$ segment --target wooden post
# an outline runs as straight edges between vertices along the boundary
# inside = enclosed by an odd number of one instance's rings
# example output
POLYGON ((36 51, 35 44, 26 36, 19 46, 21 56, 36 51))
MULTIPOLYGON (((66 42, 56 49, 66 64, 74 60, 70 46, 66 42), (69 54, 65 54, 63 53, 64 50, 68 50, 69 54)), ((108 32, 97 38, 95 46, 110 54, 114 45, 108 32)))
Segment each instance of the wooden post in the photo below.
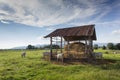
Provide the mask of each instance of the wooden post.
POLYGON ((50 37, 50 60, 52 56, 52 37, 50 37))
POLYGON ((90 50, 91 54, 93 51, 93 42, 90 38, 89 42, 90 50))
POLYGON ((69 50, 69 40, 68 42, 68 52, 69 50))
POLYGON ((62 36, 61 38, 61 54, 62 52, 62 36))
POLYGON ((85 55, 88 56, 88 49, 87 44, 87 40, 85 38, 85 55))
POLYGON ((67 55, 69 52, 69 40, 67 38, 67 55))
POLYGON ((66 42, 64 38, 64 47, 66 44, 66 42))
POLYGON ((92 52, 93 54, 93 43, 91 37, 89 39, 89 53, 91 57, 93 57, 92 52))
POLYGON ((58 51, 57 42, 57 36, 56 38, 56 55, 58 51))

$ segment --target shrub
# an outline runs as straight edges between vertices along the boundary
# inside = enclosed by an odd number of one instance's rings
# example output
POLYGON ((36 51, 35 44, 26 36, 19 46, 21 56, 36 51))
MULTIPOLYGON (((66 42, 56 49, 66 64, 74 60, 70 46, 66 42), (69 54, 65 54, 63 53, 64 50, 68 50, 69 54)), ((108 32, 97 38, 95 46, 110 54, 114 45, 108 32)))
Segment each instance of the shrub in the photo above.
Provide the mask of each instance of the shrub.
POLYGON ((108 43, 107 46, 108 49, 112 49, 113 51, 114 47, 114 44, 112 43, 108 43))
POLYGON ((120 43, 118 43, 115 45, 116 49, 120 50, 120 43))
POLYGON ((107 47, 103 45, 102 49, 105 50, 106 48, 107 47))

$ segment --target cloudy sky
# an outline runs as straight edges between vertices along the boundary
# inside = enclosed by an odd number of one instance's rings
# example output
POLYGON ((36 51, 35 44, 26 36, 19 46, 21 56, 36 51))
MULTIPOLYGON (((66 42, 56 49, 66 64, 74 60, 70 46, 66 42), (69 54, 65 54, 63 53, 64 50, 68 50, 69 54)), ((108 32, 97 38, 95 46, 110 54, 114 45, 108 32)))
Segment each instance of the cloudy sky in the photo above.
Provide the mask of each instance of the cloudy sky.
POLYGON ((96 31, 97 37, 97 41, 94 42, 106 43, 111 42, 116 43, 120 42, 120 0, 0 0, 0 48, 11 48, 17 46, 24 46, 30 44, 34 45, 39 44, 47 44, 49 43, 49 39, 45 39, 42 37, 46 35, 49 33, 58 28, 70 27, 84 25, 91 24, 95 24, 96 31))

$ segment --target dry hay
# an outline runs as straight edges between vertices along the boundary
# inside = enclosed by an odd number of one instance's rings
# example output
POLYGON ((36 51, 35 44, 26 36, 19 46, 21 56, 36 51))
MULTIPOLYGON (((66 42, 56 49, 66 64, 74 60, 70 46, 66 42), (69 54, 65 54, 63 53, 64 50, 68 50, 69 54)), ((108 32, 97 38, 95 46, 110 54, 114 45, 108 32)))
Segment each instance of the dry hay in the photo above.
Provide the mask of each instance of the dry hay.
POLYGON ((80 42, 73 42, 75 43, 70 43, 69 46, 67 45, 65 45, 64 50, 67 51, 68 51, 68 47, 69 47, 69 50, 72 51, 80 52, 84 52, 85 48, 85 44, 80 42))
POLYGON ((85 44, 80 42, 75 42, 73 43, 68 44, 70 45, 65 45, 64 50, 64 57, 66 58, 70 57, 68 58, 76 58, 85 57, 84 50, 85 52, 85 44), (68 48, 69 46, 69 50, 68 48))

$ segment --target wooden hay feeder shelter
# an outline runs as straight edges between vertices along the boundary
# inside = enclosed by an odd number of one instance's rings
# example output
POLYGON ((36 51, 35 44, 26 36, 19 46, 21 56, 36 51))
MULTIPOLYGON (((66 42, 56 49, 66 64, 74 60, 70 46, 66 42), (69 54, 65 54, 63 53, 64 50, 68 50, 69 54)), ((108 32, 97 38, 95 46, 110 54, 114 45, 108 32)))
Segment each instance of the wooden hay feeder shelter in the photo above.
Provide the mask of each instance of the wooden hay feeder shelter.
POLYGON ((70 42, 76 42, 74 41, 80 42, 84 42, 84 47, 83 51, 84 49, 84 54, 89 58, 93 58, 92 54, 93 52, 93 40, 96 40, 96 35, 95 28, 94 26, 96 25, 85 25, 81 26, 67 28, 57 29, 44 37, 44 38, 48 38, 49 36, 50 40, 50 49, 49 56, 50 54, 50 58, 51 60, 54 55, 53 49, 52 48, 54 40, 56 39, 56 43, 57 43, 57 39, 55 38, 59 37, 59 39, 60 45, 59 43, 60 47, 60 53, 63 53, 63 48, 62 50, 63 46, 63 43, 67 43, 67 49, 68 53, 66 54, 71 54, 69 53, 70 49, 69 46, 70 48, 70 42))

